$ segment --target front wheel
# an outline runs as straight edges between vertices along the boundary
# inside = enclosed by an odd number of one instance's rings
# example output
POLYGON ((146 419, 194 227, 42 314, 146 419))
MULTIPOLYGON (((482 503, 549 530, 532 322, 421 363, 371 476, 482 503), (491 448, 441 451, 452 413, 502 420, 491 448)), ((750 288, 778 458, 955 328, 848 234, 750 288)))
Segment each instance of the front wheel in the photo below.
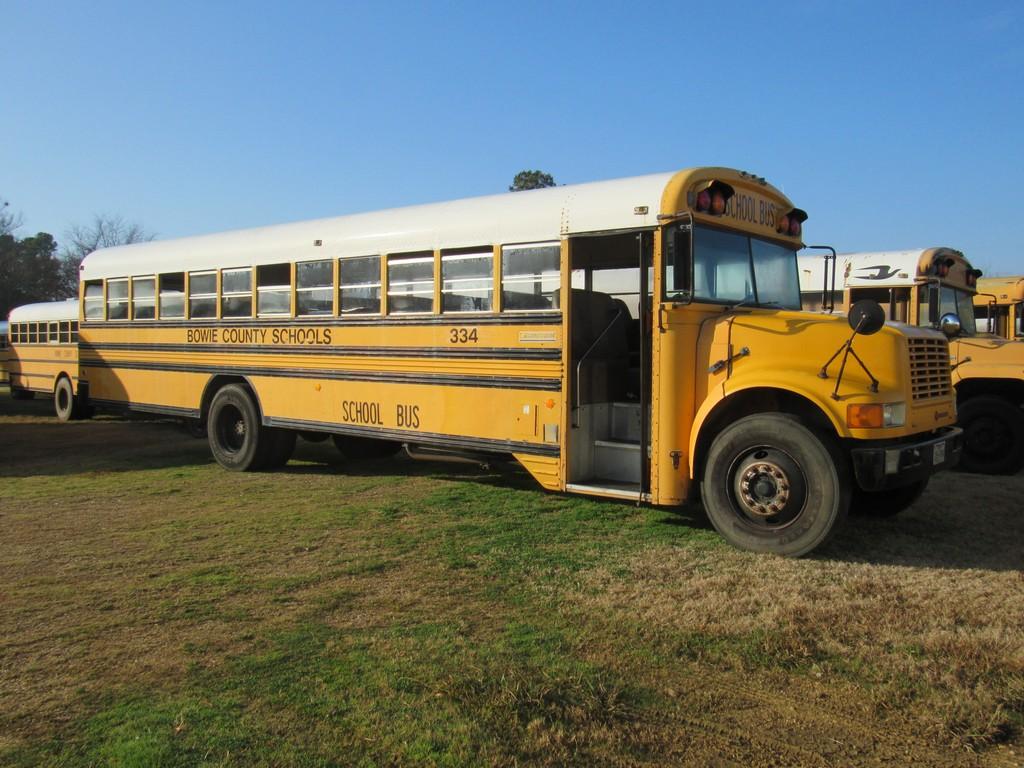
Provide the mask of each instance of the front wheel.
POLYGON ((909 507, 920 498, 929 483, 929 477, 909 485, 881 491, 866 491, 858 488, 854 490, 851 502, 851 513, 867 517, 890 517, 900 513, 909 507))
POLYGON ((958 469, 969 472, 1004 475, 1017 473, 1024 465, 1024 413, 1013 403, 1001 397, 989 395, 981 395, 968 400, 959 407, 958 422, 964 431, 964 445, 958 469))
POLYGON ((783 413, 754 414, 737 420, 715 437, 708 454, 701 487, 703 502, 712 524, 727 541, 741 549, 796 557, 806 554, 825 542, 846 516, 850 503, 849 469, 831 437, 813 432, 783 413))

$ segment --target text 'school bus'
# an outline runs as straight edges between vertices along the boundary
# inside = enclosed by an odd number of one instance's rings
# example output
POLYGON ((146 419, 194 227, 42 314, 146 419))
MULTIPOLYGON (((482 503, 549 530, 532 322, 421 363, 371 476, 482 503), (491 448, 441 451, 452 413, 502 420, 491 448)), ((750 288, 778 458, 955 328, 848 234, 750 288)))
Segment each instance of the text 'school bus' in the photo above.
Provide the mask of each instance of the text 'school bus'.
POLYGON ((1024 276, 982 278, 977 281, 977 293, 974 297, 975 315, 979 331, 985 331, 1010 340, 1018 340, 1024 338, 1024 276))
POLYGON ((5 384, 9 381, 7 366, 8 358, 8 321, 2 320, 0 323, 0 383, 5 384))
MULTIPOLYGON (((890 320, 922 327, 940 328, 949 335, 952 372, 957 394, 959 425, 964 429, 964 446, 961 467, 969 471, 997 474, 1016 473, 1024 463, 1024 345, 977 331, 973 304, 981 271, 974 269, 961 252, 944 247, 918 250, 846 254, 838 255, 834 296, 830 300, 838 307, 848 308, 861 299, 868 298, 882 303, 890 320)), ((817 257, 801 256, 800 261, 804 306, 811 309, 821 305, 823 292, 823 265, 817 257)))
POLYGON ((205 421, 213 456, 234 471, 267 468, 288 461, 297 431, 333 433, 344 450, 360 455, 392 451, 403 443, 420 451, 512 455, 547 489, 676 506, 700 490, 715 528, 738 547, 800 556, 823 542, 852 503, 885 504, 924 485, 931 474, 957 460, 959 444, 945 338, 927 329, 887 327, 856 340, 856 352, 878 378, 876 386, 852 360, 841 377, 838 357, 821 379, 821 367, 851 335, 846 319, 801 313, 796 258, 805 214, 759 176, 720 167, 537 190, 97 251, 82 263, 81 387, 91 401, 205 421))
POLYGON ((9 314, 9 356, 8 365, 11 395, 17 399, 30 399, 38 392, 52 397, 56 414, 60 420, 67 421, 84 415, 84 407, 79 398, 78 348, 79 302, 74 299, 63 301, 30 304, 15 308, 9 314))

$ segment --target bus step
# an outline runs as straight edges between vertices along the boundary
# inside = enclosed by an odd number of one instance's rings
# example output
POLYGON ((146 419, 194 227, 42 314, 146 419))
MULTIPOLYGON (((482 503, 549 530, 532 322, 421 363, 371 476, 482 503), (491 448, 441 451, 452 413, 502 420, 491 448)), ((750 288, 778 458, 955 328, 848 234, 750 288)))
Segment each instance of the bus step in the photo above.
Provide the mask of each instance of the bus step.
POLYGON ((640 485, 636 483, 625 483, 602 479, 594 479, 585 483, 570 483, 566 485, 566 491, 588 495, 607 497, 634 501, 638 500, 645 501, 650 501, 649 493, 641 495, 640 485))
POLYGON ((641 411, 639 402, 612 402, 609 417, 609 438, 614 441, 629 442, 639 442, 641 438, 641 411))
POLYGON ((639 483, 641 468, 641 455, 639 443, 604 440, 594 440, 594 452, 593 471, 596 476, 620 482, 639 483))

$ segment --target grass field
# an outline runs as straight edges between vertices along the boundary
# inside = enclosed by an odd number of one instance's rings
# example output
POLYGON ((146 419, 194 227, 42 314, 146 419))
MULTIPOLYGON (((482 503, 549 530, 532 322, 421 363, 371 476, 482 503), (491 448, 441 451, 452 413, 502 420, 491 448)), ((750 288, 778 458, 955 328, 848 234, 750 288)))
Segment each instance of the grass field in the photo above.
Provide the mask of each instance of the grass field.
POLYGON ((798 562, 737 552, 721 542, 697 507, 674 512, 544 493, 514 469, 486 471, 398 460, 345 464, 329 443, 302 443, 286 470, 270 474, 229 474, 213 464, 204 441, 190 438, 173 422, 114 418, 58 425, 43 402, 14 402, 0 391, 0 764, 17 766, 424 765, 1021 765, 1024 758, 1024 477, 938 476, 918 505, 894 520, 855 518, 827 549, 798 562))

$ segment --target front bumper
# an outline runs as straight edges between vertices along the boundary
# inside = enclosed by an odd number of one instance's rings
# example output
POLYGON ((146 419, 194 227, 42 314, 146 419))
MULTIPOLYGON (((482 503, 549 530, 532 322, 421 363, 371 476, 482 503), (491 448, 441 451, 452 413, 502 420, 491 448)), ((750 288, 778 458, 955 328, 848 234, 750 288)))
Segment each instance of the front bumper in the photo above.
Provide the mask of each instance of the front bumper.
POLYGON ((867 447, 855 447, 850 450, 854 474, 859 487, 867 491, 876 491, 904 486, 924 479, 938 471, 954 467, 959 460, 963 446, 963 430, 958 427, 943 427, 933 436, 908 442, 874 444, 867 447))

